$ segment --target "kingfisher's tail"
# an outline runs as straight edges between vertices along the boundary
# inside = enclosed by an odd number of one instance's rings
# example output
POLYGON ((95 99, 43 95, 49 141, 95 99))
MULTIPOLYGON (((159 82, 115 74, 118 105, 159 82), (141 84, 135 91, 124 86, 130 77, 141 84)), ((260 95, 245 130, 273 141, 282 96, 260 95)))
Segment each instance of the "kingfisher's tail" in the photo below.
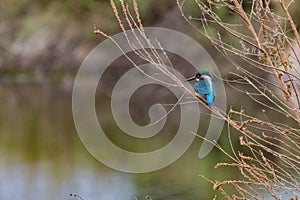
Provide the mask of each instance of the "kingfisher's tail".
POLYGON ((206 97, 206 101, 209 106, 213 105, 212 104, 214 99, 214 95, 212 94, 207 94, 206 97))

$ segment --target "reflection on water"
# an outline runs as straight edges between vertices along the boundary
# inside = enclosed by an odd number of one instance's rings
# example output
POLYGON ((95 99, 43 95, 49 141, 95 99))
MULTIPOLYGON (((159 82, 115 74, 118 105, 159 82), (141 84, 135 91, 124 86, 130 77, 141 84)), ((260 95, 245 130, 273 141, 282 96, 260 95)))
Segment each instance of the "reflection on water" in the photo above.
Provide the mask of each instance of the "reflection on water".
POLYGON ((53 84, 9 84, 0 85, 0 157, 0 199, 28 199, 32 200, 39 199, 76 199, 68 195, 71 193, 78 194, 86 200, 101 199, 137 199, 144 199, 148 195, 154 199, 211 199, 214 195, 211 185, 197 175, 203 174, 211 178, 222 176, 222 172, 213 170, 214 164, 218 161, 222 161, 222 155, 215 152, 203 160, 199 160, 197 156, 200 144, 197 140, 183 157, 170 166, 155 172, 144 174, 126 174, 108 168, 96 160, 89 154, 80 141, 74 127, 71 109, 71 88, 66 88, 62 86, 53 84))
POLYGON ((134 187, 129 180, 117 174, 112 174, 100 173, 89 168, 72 166, 69 170, 64 170, 64 174, 56 174, 55 170, 56 166, 52 164, 52 166, 47 163, 40 162, 32 164, 15 162, 8 164, 1 163, 0 168, 0 175, 1 179, 0 190, 0 199, 29 199, 33 200, 50 199, 73 199, 68 197, 69 193, 85 194, 83 195, 90 198, 85 198, 86 199, 98 199, 98 198, 105 199, 132 199, 132 194, 134 194, 134 187), (97 198, 91 198, 92 197, 97 197, 97 198))

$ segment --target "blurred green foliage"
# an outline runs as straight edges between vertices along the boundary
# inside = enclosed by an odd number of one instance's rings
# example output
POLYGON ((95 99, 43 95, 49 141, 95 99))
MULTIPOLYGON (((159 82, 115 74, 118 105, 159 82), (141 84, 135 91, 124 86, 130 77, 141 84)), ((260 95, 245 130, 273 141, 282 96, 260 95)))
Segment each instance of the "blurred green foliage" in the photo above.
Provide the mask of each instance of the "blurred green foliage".
MULTIPOLYGON (((61 30, 62 29, 69 29, 77 32, 87 39, 91 39, 93 35, 91 29, 92 25, 95 24, 104 31, 110 33, 114 33, 119 31, 113 12, 110 6, 110 2, 107 0, 95 1, 97 0, 65 0, 61 1, 57 0, 43 0, 39 1, 33 0, 2 0, 0 7, 0 17, 1 21, 5 21, 10 23, 10 29, 18 33, 15 39, 23 39, 41 29, 48 27, 61 30)), ((162 0, 158 1, 144 0, 137 0, 138 5, 142 20, 145 26, 151 26, 160 21, 162 17, 166 15, 171 9, 177 6, 175 0, 162 0)), ((185 2, 184 10, 189 16, 197 18, 202 15, 201 14, 195 2, 191 0, 185 2)), ((235 20, 230 11, 223 7, 214 7, 213 9, 220 18, 230 23, 235 20)), ((289 8, 294 16, 296 23, 299 23, 299 17, 297 17, 300 6, 299 0, 297 1, 289 8)), ((245 1, 243 4, 246 9, 251 9, 251 1, 245 1)), ((130 8, 133 2, 132 0, 127 0, 130 8)), ((120 1, 115 1, 116 5, 120 8, 120 1)))

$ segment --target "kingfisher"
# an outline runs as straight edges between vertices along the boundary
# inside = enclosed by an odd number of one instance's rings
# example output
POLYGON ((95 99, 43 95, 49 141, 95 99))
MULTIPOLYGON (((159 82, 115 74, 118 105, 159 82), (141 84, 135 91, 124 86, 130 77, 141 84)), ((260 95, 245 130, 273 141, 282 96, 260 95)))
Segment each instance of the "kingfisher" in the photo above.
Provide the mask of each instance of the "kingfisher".
POLYGON ((197 72, 195 76, 190 78, 186 79, 186 81, 191 81, 196 79, 196 82, 194 86, 195 94, 195 96, 202 100, 204 99, 206 104, 210 106, 211 106, 215 98, 215 90, 214 85, 212 81, 212 75, 210 71, 205 69, 197 72))

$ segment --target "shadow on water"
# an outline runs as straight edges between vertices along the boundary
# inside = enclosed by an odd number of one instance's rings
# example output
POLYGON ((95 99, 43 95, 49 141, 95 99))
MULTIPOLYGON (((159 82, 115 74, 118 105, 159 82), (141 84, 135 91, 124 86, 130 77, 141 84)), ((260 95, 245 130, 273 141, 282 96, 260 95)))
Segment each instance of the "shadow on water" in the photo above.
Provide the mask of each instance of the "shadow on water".
MULTIPOLYGON (((72 116, 71 103, 71 88, 66 88, 58 84, 26 84, 6 83, 0 85, 0 101, 1 105, 0 120, 0 199, 6 200, 11 199, 29 199, 33 200, 48 199, 76 199, 68 195, 72 193, 78 194, 86 200, 103 199, 143 199, 148 195, 153 199, 205 199, 214 197, 212 186, 197 175, 204 174, 211 178, 223 176, 221 170, 215 171, 213 167, 215 163, 222 160, 222 154, 215 151, 203 160, 199 160, 197 156, 201 141, 196 139, 191 147, 180 159, 170 166, 158 171, 144 174, 130 174, 118 172, 105 166, 93 158, 83 146, 76 132, 72 116)), ((114 127, 109 128, 113 131, 114 127)))

